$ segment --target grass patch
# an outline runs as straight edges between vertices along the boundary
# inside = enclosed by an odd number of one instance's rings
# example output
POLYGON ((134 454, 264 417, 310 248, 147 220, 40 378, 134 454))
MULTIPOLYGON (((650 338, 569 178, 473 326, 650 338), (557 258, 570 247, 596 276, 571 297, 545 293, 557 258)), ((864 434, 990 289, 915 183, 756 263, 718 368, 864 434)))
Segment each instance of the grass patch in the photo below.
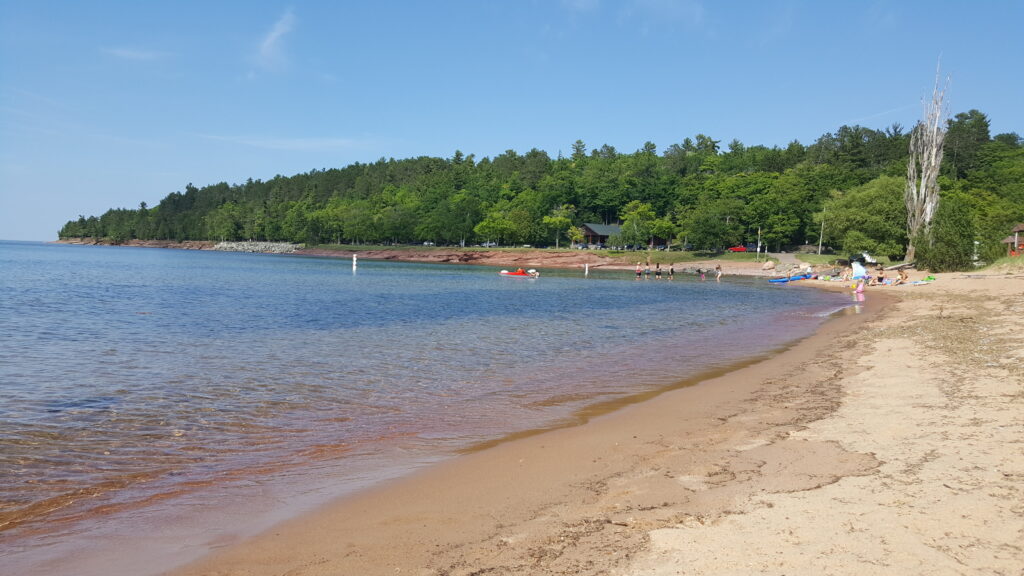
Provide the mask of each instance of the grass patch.
POLYGON ((672 251, 661 251, 655 250, 647 251, 600 250, 595 252, 613 258, 633 264, 637 262, 645 263, 649 260, 651 264, 673 264, 712 260, 751 262, 755 262, 755 255, 751 253, 727 253, 672 251))
MULTIPOLYGON (((835 265, 837 260, 846 260, 846 257, 834 254, 824 254, 820 255, 816 254, 807 254, 797 253, 793 255, 800 261, 816 266, 828 266, 835 265)), ((887 267, 896 263, 885 257, 876 257, 877 262, 887 267)), ((870 264, 866 267, 872 267, 876 264, 870 264)))
POLYGON ((816 254, 804 254, 798 253, 794 255, 798 260, 815 266, 824 265, 833 265, 838 260, 843 258, 837 255, 833 254, 828 255, 824 254, 820 255, 816 254))
POLYGON ((987 272, 1014 274, 1024 273, 1024 256, 1009 256, 998 259, 989 265, 980 269, 987 272))

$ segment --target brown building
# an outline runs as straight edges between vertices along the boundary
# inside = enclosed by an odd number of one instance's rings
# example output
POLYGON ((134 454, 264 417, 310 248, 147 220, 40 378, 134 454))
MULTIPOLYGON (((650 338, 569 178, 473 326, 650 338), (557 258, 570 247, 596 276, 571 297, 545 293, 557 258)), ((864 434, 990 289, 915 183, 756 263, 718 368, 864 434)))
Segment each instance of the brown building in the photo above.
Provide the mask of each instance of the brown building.
POLYGON ((1024 223, 1016 225, 1011 231, 1010 235, 1001 242, 1008 245, 1007 251, 1008 255, 1016 253, 1017 255, 1024 254, 1024 223))
POLYGON ((582 228, 587 245, 605 245, 608 241, 609 237, 620 234, 622 228, 617 224, 610 225, 591 223, 583 223, 582 228))

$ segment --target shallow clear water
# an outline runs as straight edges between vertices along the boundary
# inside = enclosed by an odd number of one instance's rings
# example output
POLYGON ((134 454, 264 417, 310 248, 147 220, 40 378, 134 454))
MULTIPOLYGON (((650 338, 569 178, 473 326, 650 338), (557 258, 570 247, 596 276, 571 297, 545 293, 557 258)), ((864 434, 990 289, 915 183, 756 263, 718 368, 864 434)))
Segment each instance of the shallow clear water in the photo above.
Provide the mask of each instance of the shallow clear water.
POLYGON ((579 271, 545 271, 539 280, 498 277, 495 268, 362 261, 354 273, 351 261, 248 254, 0 242, 0 538, 19 545, 0 548, 8 557, 75 538, 88 529, 127 530, 125 517, 159 517, 179 501, 198 506, 224 495, 224 486, 278 485, 271 508, 288 508, 288 493, 308 491, 325 498, 515 432, 557 425, 591 404, 671 386, 683 379, 777 348, 809 332, 846 301, 842 296, 746 279, 704 283, 693 277, 636 282, 629 271, 596 273, 585 279, 579 271))

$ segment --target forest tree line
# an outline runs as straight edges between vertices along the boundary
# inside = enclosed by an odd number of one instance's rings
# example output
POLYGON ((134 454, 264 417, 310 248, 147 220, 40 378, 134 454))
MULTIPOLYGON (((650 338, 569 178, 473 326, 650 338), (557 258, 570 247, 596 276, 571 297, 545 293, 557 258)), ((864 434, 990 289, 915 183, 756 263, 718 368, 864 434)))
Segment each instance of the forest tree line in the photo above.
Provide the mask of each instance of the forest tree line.
MULTIPOLYGON (((577 239, 581 223, 622 223, 622 244, 647 244, 654 236, 708 251, 761 239, 773 250, 819 242, 845 253, 869 252, 898 259, 907 247, 905 188, 910 132, 895 124, 882 130, 846 125, 806 146, 795 140, 785 147, 747 146, 735 139, 726 145, 700 133, 660 152, 651 141, 629 154, 607 145, 589 150, 581 140, 573 143, 570 155, 553 158, 538 148, 523 154, 510 150, 491 159, 455 152, 451 158, 389 159, 230 185, 224 182, 169 194, 155 207, 121 208, 67 222, 59 232, 61 238, 86 237, 107 238, 117 244, 128 240, 255 240, 323 244, 397 244, 431 242, 458 246, 492 241, 502 245, 556 246, 577 239)), ((1015 223, 1024 221, 1024 142, 1016 132, 991 136, 989 119, 982 112, 971 110, 948 119, 940 184, 943 196, 935 222, 936 229, 955 232, 955 238, 977 240, 982 259, 995 259, 1003 254, 1002 238, 1015 223)))

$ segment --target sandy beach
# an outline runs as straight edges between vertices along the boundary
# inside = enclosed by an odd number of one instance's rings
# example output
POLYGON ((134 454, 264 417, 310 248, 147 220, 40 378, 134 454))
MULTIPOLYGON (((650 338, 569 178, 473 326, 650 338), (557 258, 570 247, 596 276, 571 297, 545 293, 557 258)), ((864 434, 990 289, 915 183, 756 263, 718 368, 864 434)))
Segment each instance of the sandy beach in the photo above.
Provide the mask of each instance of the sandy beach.
POLYGON ((479 574, 1024 574, 1024 320, 1024 277, 1019 272, 999 275, 943 274, 932 285, 871 288, 860 311, 827 322, 815 335, 770 358, 593 418, 581 425, 510 440, 344 499, 243 542, 211 543, 211 555, 178 571, 174 575, 479 574))

